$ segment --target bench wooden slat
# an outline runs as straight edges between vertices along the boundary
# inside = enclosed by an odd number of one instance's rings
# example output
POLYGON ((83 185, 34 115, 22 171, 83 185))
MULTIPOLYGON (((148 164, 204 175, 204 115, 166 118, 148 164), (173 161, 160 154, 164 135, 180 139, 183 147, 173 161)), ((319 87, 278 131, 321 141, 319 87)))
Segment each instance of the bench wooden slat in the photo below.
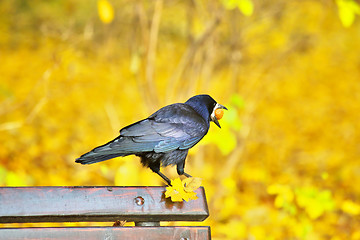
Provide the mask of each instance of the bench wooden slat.
POLYGON ((59 228, 29 228, 7 229, 0 229, 0 233, 1 239, 12 239, 16 240, 21 239, 67 239, 72 240, 113 239, 129 239, 164 240, 172 239, 183 240, 205 240, 210 239, 210 228, 205 226, 195 227, 185 227, 180 227, 81 227, 59 228))
POLYGON ((203 187, 196 190, 199 199, 186 202, 174 203, 169 200, 164 198, 165 187, 4 187, 0 189, 0 223, 50 222, 114 222, 115 220, 138 221, 150 222, 155 221, 204 221, 209 215, 205 194, 203 187))

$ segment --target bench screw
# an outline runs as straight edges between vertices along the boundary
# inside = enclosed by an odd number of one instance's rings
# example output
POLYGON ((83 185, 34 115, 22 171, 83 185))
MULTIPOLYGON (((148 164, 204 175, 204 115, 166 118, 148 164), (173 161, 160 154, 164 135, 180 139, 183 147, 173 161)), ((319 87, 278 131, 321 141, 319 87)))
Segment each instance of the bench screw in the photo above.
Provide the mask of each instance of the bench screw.
POLYGON ((135 198, 135 202, 138 206, 142 206, 143 205, 145 201, 143 197, 139 196, 135 198))

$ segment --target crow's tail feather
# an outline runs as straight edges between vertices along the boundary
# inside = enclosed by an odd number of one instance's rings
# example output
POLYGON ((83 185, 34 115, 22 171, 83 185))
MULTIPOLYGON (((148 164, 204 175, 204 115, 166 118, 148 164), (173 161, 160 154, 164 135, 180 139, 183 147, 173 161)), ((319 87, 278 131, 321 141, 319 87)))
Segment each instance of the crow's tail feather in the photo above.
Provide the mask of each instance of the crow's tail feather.
POLYGON ((126 156, 127 154, 125 155, 121 153, 115 154, 97 153, 95 153, 89 152, 76 159, 75 163, 87 164, 91 164, 107 160, 117 157, 122 156, 126 156))
POLYGON ((95 148, 89 152, 84 154, 78 158, 77 158, 75 162, 77 163, 86 164, 91 164, 111 159, 116 157, 123 156, 127 156, 133 154, 128 152, 122 151, 120 149, 116 150, 111 147, 111 143, 112 144, 120 138, 117 138, 101 146, 95 148))

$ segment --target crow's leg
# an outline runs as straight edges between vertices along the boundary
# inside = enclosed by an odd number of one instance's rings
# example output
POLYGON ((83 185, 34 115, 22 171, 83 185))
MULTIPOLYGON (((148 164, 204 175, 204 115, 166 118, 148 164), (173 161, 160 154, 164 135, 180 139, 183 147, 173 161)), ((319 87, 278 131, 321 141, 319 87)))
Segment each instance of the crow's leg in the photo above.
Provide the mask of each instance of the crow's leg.
POLYGON ((189 177, 193 177, 191 175, 185 172, 184 173, 185 160, 177 164, 177 171, 178 175, 183 175, 189 178, 189 177))
POLYGON ((164 175, 164 174, 159 171, 157 172, 156 173, 166 181, 169 186, 172 186, 171 183, 170 179, 164 175))
POLYGON ((192 176, 189 174, 185 172, 184 172, 183 176, 184 174, 187 178, 191 178, 192 176))
POLYGON ((169 186, 171 186, 171 182, 169 178, 164 175, 164 174, 160 172, 160 163, 155 165, 153 164, 149 166, 152 171, 158 174, 161 178, 165 180, 169 186))

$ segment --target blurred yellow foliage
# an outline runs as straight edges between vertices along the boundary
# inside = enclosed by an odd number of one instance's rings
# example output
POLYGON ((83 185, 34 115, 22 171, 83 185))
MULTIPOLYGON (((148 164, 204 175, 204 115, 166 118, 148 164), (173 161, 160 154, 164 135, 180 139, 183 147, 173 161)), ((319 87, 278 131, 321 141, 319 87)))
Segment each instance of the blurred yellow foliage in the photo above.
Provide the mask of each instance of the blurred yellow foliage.
POLYGON ((98 4, 97 2, 98 7, 98 11, 99 17, 100 19, 103 23, 108 24, 112 22, 114 17, 114 10, 112 6, 108 1, 109 0, 98 0, 98 4))
POLYGON ((353 0, 336 0, 337 6, 338 4, 338 9, 339 17, 344 27, 349 27, 353 24, 356 15, 360 15, 360 4, 353 0))
POLYGON ((342 202, 341 209, 345 212, 351 215, 359 215, 360 213, 360 204, 354 203, 354 202, 350 200, 346 200, 342 202))
MULTIPOLYGON (((360 188, 356 185, 360 180, 360 120, 360 35, 359 2, 354 0, 294 1, 225 0, 203 1, 118 1, 102 0, 80 1, 27 1, 0 1, 0 182, 1 186, 78 185, 163 185, 162 180, 150 170, 142 167, 137 157, 129 156, 87 166, 75 164, 75 159, 87 151, 116 137, 120 128, 146 117, 164 105, 176 102, 183 102, 195 94, 206 93, 228 108, 220 122, 221 130, 212 123, 208 135, 190 151, 186 164, 186 172, 202 178, 211 215, 204 223, 179 223, 211 225, 212 239, 360 239, 360 188)), ((162 170, 173 179, 177 177, 176 169, 169 167, 162 170)))

